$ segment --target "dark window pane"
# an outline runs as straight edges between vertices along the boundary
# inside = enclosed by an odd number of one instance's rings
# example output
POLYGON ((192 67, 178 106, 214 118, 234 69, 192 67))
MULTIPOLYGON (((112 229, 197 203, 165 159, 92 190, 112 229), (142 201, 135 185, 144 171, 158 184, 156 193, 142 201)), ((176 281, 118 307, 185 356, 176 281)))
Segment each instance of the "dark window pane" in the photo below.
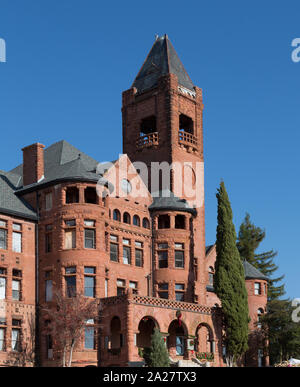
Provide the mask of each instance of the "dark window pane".
POLYGON ((123 263, 126 264, 130 264, 131 262, 131 251, 129 247, 124 246, 123 249, 123 263))
POLYGON ((135 251, 135 255, 136 263, 135 261, 136 266, 141 267, 143 266, 143 250, 136 249, 135 251))
POLYGON ((167 268, 168 266, 168 252, 166 251, 159 251, 158 254, 158 258, 159 268, 167 268))
POLYGON ((76 276, 67 276, 66 278, 65 276, 66 286, 66 296, 69 297, 74 297, 76 294, 76 276))
POLYGON ((110 260, 113 261, 118 262, 118 245, 113 243, 110 243, 110 260))
POLYGON ((184 252, 182 251, 175 251, 175 267, 180 268, 184 268, 184 252))
POLYGON ((184 301, 184 293, 182 292, 175 292, 175 297, 177 301, 184 301))
POLYGON ((7 231, 5 230, 0 230, 0 249, 5 249, 6 251, 7 247, 7 231))
POLYGON ((85 267, 84 269, 84 273, 87 274, 95 274, 95 267, 85 267))
POLYGON ((95 230, 87 229, 85 229, 85 248, 95 248, 95 230))

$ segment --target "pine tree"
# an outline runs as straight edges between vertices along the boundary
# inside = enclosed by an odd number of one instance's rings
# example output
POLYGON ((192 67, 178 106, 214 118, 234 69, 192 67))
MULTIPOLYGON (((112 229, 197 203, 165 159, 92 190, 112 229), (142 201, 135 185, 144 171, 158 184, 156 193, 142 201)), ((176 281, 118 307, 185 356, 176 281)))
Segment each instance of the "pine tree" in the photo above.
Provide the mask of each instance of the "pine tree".
POLYGON ((271 278, 274 272, 278 270, 278 266, 273 262, 278 253, 272 250, 259 254, 254 253, 267 234, 259 227, 254 225, 250 220, 250 216, 247 212, 245 218, 240 226, 237 243, 237 246, 242 260, 245 260, 262 272, 263 274, 269 278, 268 289, 268 301, 281 298, 285 293, 284 284, 276 286, 277 283, 283 280, 284 276, 273 278, 271 278))
POLYGON ((226 349, 226 356, 227 364, 231 366, 243 355, 248 348, 248 325, 249 321, 248 300, 247 292, 245 287, 244 270, 236 244, 236 234, 232 219, 232 212, 230 202, 225 187, 224 182, 221 183, 217 193, 218 207, 218 215, 217 238, 216 246, 217 256, 215 267, 214 287, 217 295, 221 301, 223 313, 225 337, 224 335, 224 342, 226 349))
POLYGON ((151 344, 149 356, 149 366, 152 367, 168 367, 170 366, 169 355, 161 334, 158 328, 154 328, 154 332, 151 337, 151 344))
POLYGON ((264 231, 250 222, 250 216, 247 212, 244 220, 240 227, 239 232, 237 246, 242 260, 245 260, 254 266, 256 264, 255 251, 265 236, 265 231, 264 231))

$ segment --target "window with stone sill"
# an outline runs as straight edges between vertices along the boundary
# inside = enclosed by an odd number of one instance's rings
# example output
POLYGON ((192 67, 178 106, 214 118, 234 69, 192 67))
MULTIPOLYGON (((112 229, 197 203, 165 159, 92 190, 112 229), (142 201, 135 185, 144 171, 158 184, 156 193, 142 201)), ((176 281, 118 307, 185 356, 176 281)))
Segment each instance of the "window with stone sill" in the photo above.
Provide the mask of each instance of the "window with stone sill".
POLYGON ((70 267, 66 267, 65 270, 65 285, 66 297, 70 298, 76 296, 76 275, 77 269, 76 271, 76 266, 72 266, 70 267))
POLYGON ((85 228, 84 232, 85 244, 85 248, 95 249, 96 247, 96 236, 95 221, 93 220, 85 220, 84 222, 85 226, 94 227, 92 228, 85 228))
POLYGON ((254 294, 257 295, 261 295, 261 284, 259 282, 255 282, 254 285, 254 294))
POLYGON ((5 268, 0 267, 0 300, 4 300, 6 298, 6 294, 7 278, 7 269, 5 268))
POLYGON ((175 243, 175 268, 184 268, 184 263, 185 265, 184 258, 184 244, 182 243, 175 243))
POLYGON ((19 319, 12 319, 12 323, 11 340, 11 347, 12 351, 17 352, 19 352, 21 348, 21 329, 22 321, 19 319))
POLYGON ((125 294, 126 286, 126 281, 122 279, 117 279, 117 296, 119 296, 125 294))
POLYGON ((7 250, 7 222, 4 220, 0 220, 0 249, 7 250))
POLYGON ((159 283, 158 286, 158 297, 164 299, 168 299, 168 283, 159 283))
POLYGON ((21 286, 21 282, 22 272, 21 271, 17 269, 13 269, 12 276, 12 299, 16 301, 20 301, 22 298, 21 286))
POLYGON ((126 239, 123 239, 123 263, 129 265, 131 264, 131 255, 130 240, 126 239))
POLYGON ((177 284, 179 283, 175 284, 175 299, 178 301, 184 301, 184 299, 185 285, 183 284, 177 284))
POLYGON ((135 241, 135 265, 138 267, 143 267, 143 243, 138 241, 135 241))
POLYGON ((74 219, 64 220, 65 226, 66 227, 64 230, 64 249, 71 249, 76 248, 76 220, 74 219))
POLYGON ((6 322, 5 318, 0 318, 0 351, 5 351, 6 347, 5 345, 6 333, 6 322))
POLYGON ((21 234, 22 228, 20 224, 13 223, 12 243, 12 250, 15 252, 21 253, 22 251, 22 232, 21 234))
POLYGON ((84 267, 84 293, 85 297, 95 298, 96 288, 95 290, 96 278, 96 268, 94 267, 89 267, 91 266, 87 267, 84 267))
POLYGON ((52 225, 46 225, 45 228, 45 252, 48 253, 52 251, 52 225))
POLYGON ((134 295, 135 294, 138 294, 138 283, 134 281, 129 281, 129 286, 132 290, 134 295))
POLYGON ((118 262, 119 260, 119 250, 118 237, 114 235, 110 235, 110 260, 114 262, 118 262))
POLYGON ((95 328, 94 323, 95 325, 94 319, 90 319, 86 321, 86 324, 84 332, 84 347, 85 349, 94 350, 96 349, 95 330, 95 328))

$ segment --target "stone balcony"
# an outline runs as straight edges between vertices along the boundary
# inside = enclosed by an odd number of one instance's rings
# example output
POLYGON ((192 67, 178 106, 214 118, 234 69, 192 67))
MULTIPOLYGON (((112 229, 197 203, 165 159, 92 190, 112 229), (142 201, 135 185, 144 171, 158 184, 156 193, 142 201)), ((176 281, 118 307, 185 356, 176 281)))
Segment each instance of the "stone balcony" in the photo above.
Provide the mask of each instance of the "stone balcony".
POLYGON ((159 139, 158 132, 154 132, 146 135, 140 136, 136 141, 136 145, 137 149, 141 149, 157 145, 159 144, 159 139))
POLYGON ((197 151, 198 146, 198 142, 197 137, 190 133, 183 131, 180 130, 178 133, 178 142, 184 147, 188 149, 186 150, 193 151, 197 151))

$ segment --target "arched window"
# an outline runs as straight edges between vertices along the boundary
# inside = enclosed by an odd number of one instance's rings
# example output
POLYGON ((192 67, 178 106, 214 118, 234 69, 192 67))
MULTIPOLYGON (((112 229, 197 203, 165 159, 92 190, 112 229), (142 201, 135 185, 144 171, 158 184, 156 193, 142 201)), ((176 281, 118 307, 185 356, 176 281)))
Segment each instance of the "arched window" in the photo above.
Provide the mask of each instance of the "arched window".
POLYGON ((113 220, 120 221, 121 219, 120 211, 116 209, 113 211, 113 220))
POLYGON ((143 218, 143 227, 149 229, 150 229, 150 223, 148 219, 147 218, 143 218))
POLYGON ((133 225, 140 227, 140 219, 138 215, 134 215, 133 220, 133 225))
POLYGON ((130 224, 131 223, 131 219, 129 213, 125 212, 123 215, 123 222, 127 224, 130 224))

